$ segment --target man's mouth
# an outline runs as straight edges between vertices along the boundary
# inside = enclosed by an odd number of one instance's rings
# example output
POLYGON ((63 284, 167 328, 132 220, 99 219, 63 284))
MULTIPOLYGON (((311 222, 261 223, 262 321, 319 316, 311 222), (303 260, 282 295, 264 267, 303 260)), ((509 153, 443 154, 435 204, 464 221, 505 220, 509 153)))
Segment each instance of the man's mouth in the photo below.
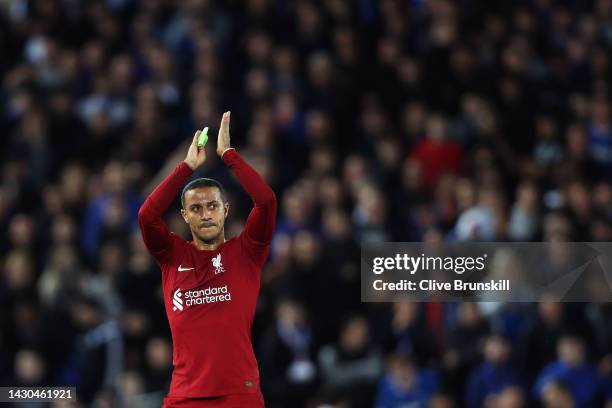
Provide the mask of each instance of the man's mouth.
POLYGON ((215 226, 215 224, 213 223, 204 223, 200 225, 200 228, 210 228, 215 226))

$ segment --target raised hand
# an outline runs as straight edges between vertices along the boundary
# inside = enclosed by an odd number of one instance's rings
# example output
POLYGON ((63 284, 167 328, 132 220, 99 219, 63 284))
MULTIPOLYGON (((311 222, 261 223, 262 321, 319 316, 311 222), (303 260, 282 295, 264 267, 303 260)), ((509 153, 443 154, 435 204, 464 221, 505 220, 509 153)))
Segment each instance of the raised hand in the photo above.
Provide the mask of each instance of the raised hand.
POLYGON ((220 158, 222 157, 224 152, 228 149, 231 148, 229 127, 230 123, 230 111, 228 111, 223 114, 219 130, 217 143, 217 147, 216 151, 220 158))
POLYGON ((191 169, 195 171, 198 168, 203 165, 206 159, 206 154, 204 148, 198 148, 197 143, 198 138, 201 132, 200 130, 196 130, 195 134, 184 161, 191 169))

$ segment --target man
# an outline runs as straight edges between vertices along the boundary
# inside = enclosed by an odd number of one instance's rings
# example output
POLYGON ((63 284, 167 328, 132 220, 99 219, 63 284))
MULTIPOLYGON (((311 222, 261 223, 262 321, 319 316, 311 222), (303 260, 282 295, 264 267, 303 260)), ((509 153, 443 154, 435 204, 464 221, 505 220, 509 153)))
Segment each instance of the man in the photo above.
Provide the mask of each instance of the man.
POLYGON ((583 407, 604 406, 600 400, 603 396, 605 383, 594 365, 588 360, 585 341, 580 333, 570 332, 563 335, 557 342, 557 349, 558 359, 544 367, 535 383, 534 390, 535 396, 541 398, 546 406, 546 401, 565 401, 553 406, 568 406, 583 407), (547 390, 547 385, 554 381, 559 382, 547 390))
POLYGON ((487 401, 498 397, 506 389, 520 385, 519 376, 517 371, 513 365, 511 358, 512 352, 512 346, 509 339, 500 334, 492 334, 486 340, 484 346, 484 361, 472 370, 465 385, 465 406, 468 407, 478 408, 486 405, 487 401))
POLYGON ((196 146, 200 131, 195 134, 185 159, 174 170, 148 197, 139 211, 139 222, 145 244, 161 268, 164 301, 173 339, 173 374, 169 394, 164 400, 164 407, 263 407, 264 403, 259 384, 259 373, 251 342, 251 331, 260 284, 260 271, 267 257, 274 229, 277 204, 274 192, 230 145, 229 125, 231 112, 225 112, 221 121, 216 152, 237 177, 240 183, 255 203, 243 231, 239 236, 225 240, 224 225, 230 208, 222 186, 212 179, 195 179, 183 187, 181 214, 191 230, 193 241, 187 241, 169 231, 162 216, 192 173, 206 161, 205 150, 196 146))

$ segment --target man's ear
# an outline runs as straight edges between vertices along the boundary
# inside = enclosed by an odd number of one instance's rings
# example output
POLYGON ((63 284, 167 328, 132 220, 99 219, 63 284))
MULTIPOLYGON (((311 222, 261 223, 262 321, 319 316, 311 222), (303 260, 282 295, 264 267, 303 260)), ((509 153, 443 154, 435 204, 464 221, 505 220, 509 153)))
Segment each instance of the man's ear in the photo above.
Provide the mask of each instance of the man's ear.
POLYGON ((180 213, 181 211, 181 215, 184 220, 186 224, 189 224, 187 217, 187 213, 185 209, 181 208, 180 213))
POLYGON ((229 212, 230 205, 227 201, 224 205, 224 219, 227 219, 229 212))

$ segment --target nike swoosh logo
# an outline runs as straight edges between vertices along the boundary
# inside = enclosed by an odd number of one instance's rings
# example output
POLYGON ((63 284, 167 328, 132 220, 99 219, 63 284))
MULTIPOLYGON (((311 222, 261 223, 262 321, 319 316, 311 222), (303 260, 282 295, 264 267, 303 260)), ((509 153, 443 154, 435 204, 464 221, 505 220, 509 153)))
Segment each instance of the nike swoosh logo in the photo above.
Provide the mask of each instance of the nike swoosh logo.
POLYGON ((183 268, 181 264, 178 268, 179 273, 180 272, 192 270, 194 269, 194 267, 188 268, 183 268))

